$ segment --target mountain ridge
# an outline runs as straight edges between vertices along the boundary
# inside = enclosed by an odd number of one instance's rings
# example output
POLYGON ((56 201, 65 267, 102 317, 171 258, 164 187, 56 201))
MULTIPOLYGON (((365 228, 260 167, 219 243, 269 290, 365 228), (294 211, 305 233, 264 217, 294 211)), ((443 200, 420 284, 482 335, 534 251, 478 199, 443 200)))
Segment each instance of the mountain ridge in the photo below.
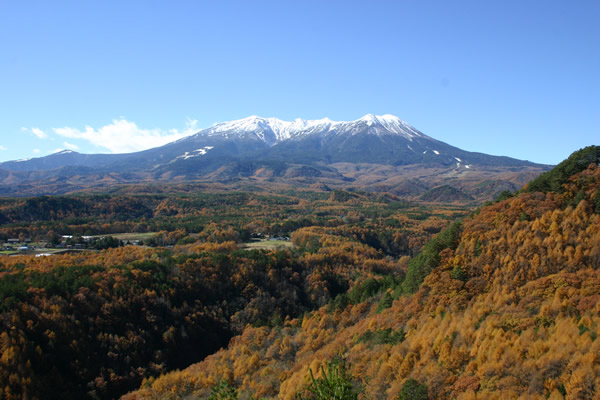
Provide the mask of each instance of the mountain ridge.
MULTIPOLYGON (((375 128, 374 132, 379 132, 391 134, 400 134, 408 138, 425 135, 397 117, 389 114, 381 115, 367 114, 355 121, 336 121, 326 118, 315 120, 307 120, 299 118, 292 121, 285 121, 274 117, 267 118, 252 116, 238 120, 230 121, 217 124, 194 134, 200 136, 210 136, 232 132, 241 133, 258 130, 271 131, 273 137, 257 136, 271 146, 286 140, 299 138, 319 132, 321 135, 343 131, 353 125, 365 124, 369 127, 375 128)), ((185 141, 185 138, 179 140, 185 141)))

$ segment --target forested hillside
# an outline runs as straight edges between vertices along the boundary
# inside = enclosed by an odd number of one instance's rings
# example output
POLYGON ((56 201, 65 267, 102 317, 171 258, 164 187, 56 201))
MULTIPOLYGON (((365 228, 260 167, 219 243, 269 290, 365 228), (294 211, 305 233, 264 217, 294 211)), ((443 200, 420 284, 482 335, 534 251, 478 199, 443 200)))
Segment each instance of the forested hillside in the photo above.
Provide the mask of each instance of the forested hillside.
POLYGON ((253 193, 201 193, 185 195, 124 195, 39 197, 26 199, 4 199, 0 206, 5 222, 0 228, 0 239, 30 235, 36 243, 61 235, 107 234, 144 232, 151 246, 128 246, 98 251, 71 250, 68 254, 36 257, 30 254, 0 257, 0 399, 47 399, 114 398, 140 386, 142 380, 188 366, 228 345, 229 340, 251 326, 279 329, 294 319, 328 304, 332 309, 358 303, 402 281, 408 260, 429 238, 466 210, 455 205, 433 208, 414 205, 390 196, 337 191, 329 193, 305 192, 279 194, 253 193))
MULTIPOLYGON (((451 225, 425 246, 421 254, 407 263, 406 275, 397 273, 394 279, 374 275, 372 282, 352 285, 346 293, 341 292, 326 306, 275 326, 248 327, 223 350, 188 368, 145 381, 140 391, 126 395, 126 399, 204 397, 228 394, 232 398, 315 398, 314 393, 332 383, 350 398, 383 399, 505 399, 509 398, 556 399, 591 399, 600 396, 600 343, 597 339, 600 321, 600 148, 593 146, 576 153, 562 164, 515 195, 506 194, 501 201, 486 205, 458 223, 451 225)), ((311 253, 310 229, 297 232, 296 245, 311 253)))

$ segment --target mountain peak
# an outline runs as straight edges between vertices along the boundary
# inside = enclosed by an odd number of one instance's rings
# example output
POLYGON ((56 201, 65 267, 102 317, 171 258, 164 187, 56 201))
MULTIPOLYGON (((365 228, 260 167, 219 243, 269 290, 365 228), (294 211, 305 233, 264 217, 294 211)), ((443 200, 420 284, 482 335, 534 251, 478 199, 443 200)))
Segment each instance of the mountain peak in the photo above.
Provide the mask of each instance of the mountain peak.
POLYGON ((389 114, 380 115, 370 114, 366 114, 366 115, 354 122, 365 122, 368 124, 373 125, 377 124, 380 125, 391 125, 403 123, 407 124, 399 118, 393 115, 389 114))
POLYGON ((380 115, 368 114, 354 121, 334 121, 328 118, 324 118, 316 120, 308 120, 297 118, 292 121, 285 121, 274 117, 266 118, 254 115, 241 119, 220 123, 198 133, 199 136, 223 136, 227 138, 236 137, 252 137, 262 141, 271 146, 285 140, 318 133, 322 135, 334 131, 339 134, 346 132, 358 132, 363 130, 366 123, 369 133, 377 135, 400 135, 410 140, 415 137, 423 137, 424 135, 396 116, 389 114, 380 115))
POLYGON ((63 149, 65 150, 61 150, 54 153, 51 155, 58 155, 69 154, 74 153, 72 154, 78 153, 74 151, 69 149, 63 149))
POLYGON ((424 135, 407 123, 396 116, 389 114, 379 115, 371 114, 367 114, 353 123, 365 123, 370 129, 371 133, 378 135, 390 134, 403 136, 411 141, 415 137, 424 137, 424 135))
POLYGON ((361 118, 356 121, 369 121, 382 123, 385 122, 403 122, 401 119, 396 116, 389 114, 379 115, 371 114, 367 114, 361 118))

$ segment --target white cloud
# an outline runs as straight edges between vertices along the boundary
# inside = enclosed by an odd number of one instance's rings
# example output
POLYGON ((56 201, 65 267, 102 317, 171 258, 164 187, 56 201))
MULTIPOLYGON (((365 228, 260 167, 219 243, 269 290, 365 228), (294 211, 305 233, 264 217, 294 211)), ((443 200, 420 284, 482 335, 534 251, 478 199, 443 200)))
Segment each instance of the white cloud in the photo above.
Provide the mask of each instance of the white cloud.
POLYGON ((8 149, 7 148, 1 145, 0 146, 0 151, 4 151, 8 149))
POLYGON ((25 134, 32 134, 38 138, 40 139, 44 139, 48 138, 48 137, 47 133, 42 130, 38 128, 32 128, 22 127, 21 126, 20 131, 25 134))
POLYGON ((176 129, 172 129, 165 131, 158 129, 143 129, 139 127, 134 123, 121 118, 109 124, 97 129, 88 126, 82 131, 71 127, 55 128, 53 130, 56 134, 67 138, 85 140, 98 147, 106 149, 113 153, 125 153, 143 150, 163 145, 190 135, 197 132, 197 120, 188 119, 185 129, 182 132, 176 129))
POLYGON ((32 128, 31 131, 34 135, 40 139, 44 139, 48 137, 48 136, 45 132, 38 128, 32 128))
POLYGON ((42 153, 41 152, 41 150, 37 148, 35 149, 33 149, 33 153, 36 154, 42 153))
POLYGON ((63 144, 65 147, 65 148, 73 150, 78 150, 79 148, 79 146, 75 144, 64 141, 63 144))

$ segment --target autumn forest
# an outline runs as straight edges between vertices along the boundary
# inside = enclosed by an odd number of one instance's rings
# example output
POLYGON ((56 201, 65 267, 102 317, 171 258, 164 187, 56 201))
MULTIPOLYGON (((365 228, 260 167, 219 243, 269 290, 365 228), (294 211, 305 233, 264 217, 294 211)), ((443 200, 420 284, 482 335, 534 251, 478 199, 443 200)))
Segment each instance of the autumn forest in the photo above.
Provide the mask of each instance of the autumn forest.
POLYGON ((107 192, 0 199, 0 314, 0 399, 160 399, 168 398, 235 399, 510 399, 588 399, 600 397, 600 157, 600 147, 590 145, 514 192, 504 191, 488 203, 410 201, 386 192, 255 187, 243 191, 190 185, 123 186, 107 192))

